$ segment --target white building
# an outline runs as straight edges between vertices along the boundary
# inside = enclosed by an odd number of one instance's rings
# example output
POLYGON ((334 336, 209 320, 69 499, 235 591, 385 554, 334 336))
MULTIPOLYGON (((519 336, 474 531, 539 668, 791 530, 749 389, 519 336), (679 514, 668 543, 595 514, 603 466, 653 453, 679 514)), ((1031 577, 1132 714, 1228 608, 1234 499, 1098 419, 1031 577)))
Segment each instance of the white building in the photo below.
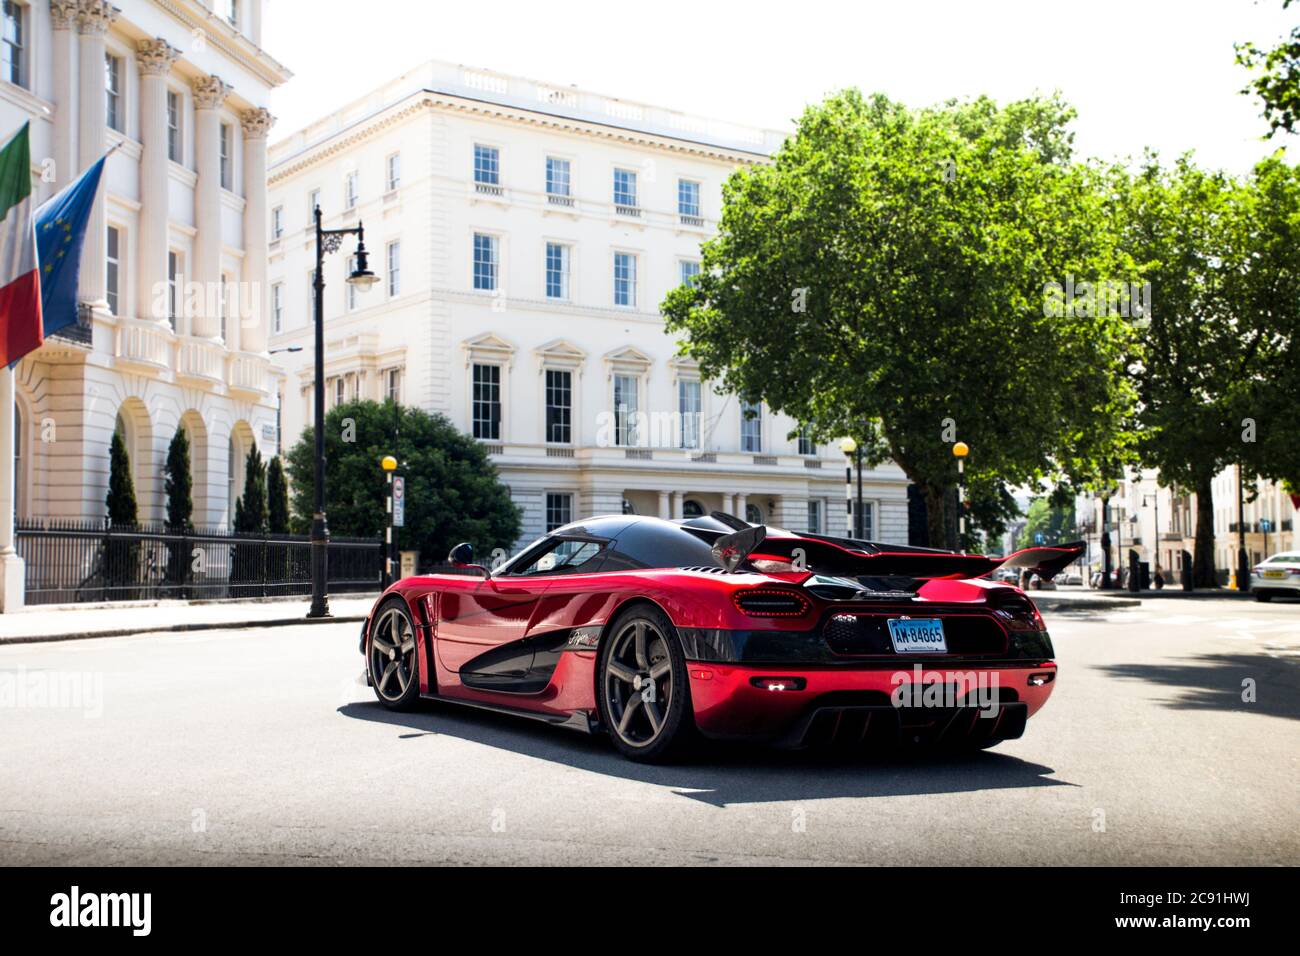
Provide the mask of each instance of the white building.
POLYGON ((38 202, 64 187, 111 148, 84 248, 81 277, 82 320, 21 361, 16 370, 16 493, 19 518, 102 519, 105 515, 110 440, 115 427, 126 437, 142 522, 164 518, 162 471, 168 445, 179 426, 191 437, 196 525, 228 525, 235 496, 242 492, 242 457, 256 442, 266 454, 276 449, 276 372, 267 355, 265 316, 267 103, 270 91, 291 75, 260 47, 262 0, 157 0, 118 0, 120 8, 102 0, 7 0, 0 5, 3 22, 0 129, 6 137, 29 119, 38 202))
MULTIPOLYGON (((390 397, 446 416, 485 444, 524 515, 524 540, 576 517, 627 510, 670 517, 719 509, 795 530, 845 531, 844 460, 837 448, 812 446, 792 436, 797 423, 760 407, 748 418, 734 396, 717 394, 664 331, 658 307, 667 292, 699 270, 699 248, 720 215, 723 182, 737 167, 765 161, 784 134, 749 129, 554 84, 437 62, 424 65, 271 146, 269 175, 272 348, 302 350, 274 356, 287 371, 282 413, 284 442, 291 443, 311 421, 314 369, 311 286, 315 255, 311 210, 319 203, 327 229, 364 223, 372 267, 383 280, 364 295, 345 284, 353 241, 325 260, 326 374, 329 400, 390 397)), ((868 535, 888 541, 907 540, 906 479, 892 465, 867 474, 868 535)))

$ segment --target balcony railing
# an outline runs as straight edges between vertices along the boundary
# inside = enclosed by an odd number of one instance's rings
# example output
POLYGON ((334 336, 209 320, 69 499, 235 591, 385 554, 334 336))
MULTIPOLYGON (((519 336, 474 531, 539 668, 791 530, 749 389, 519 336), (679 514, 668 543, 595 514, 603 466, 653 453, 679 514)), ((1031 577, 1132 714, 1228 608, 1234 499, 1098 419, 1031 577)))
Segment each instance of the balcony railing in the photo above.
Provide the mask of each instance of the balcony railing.
POLYGON ((548 203, 552 205, 570 208, 574 206, 575 202, 573 197, 567 195, 548 193, 547 197, 548 203))
POLYGON ((77 321, 52 334, 50 338, 56 338, 65 341, 88 346, 92 345, 93 337, 93 327, 90 309, 84 302, 78 305, 78 314, 77 321))
POLYGON ((640 207, 630 205, 616 204, 614 209, 618 215, 634 218, 641 218, 641 211, 640 207))
POLYGON ((680 214, 680 221, 681 225, 697 228, 704 228, 704 219, 696 215, 680 214))
POLYGON ((269 359, 252 353, 236 353, 231 355, 228 370, 227 384, 231 390, 246 393, 258 397, 269 395, 271 390, 270 384, 269 359))
POLYGON ((169 328, 160 322, 120 318, 115 333, 115 343, 114 354, 119 362, 159 369, 168 368, 170 347, 173 336, 169 328))
POLYGON ((503 187, 499 185, 479 182, 475 182, 475 191, 480 194, 495 196, 503 196, 503 187))
POLYGON ((199 339, 183 338, 177 352, 177 376, 210 383, 225 383, 225 370, 224 366, 225 350, 220 344, 199 339))

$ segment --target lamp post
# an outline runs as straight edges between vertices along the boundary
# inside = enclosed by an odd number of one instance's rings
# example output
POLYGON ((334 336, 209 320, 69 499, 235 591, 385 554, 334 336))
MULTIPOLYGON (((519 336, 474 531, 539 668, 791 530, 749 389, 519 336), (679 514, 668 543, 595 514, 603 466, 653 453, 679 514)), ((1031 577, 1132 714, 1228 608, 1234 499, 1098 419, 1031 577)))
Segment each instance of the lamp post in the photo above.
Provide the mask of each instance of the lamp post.
POLYGON ((969 453, 969 448, 966 443, 959 441, 952 446, 952 454, 957 458, 958 480, 959 548, 964 551, 966 528, 965 504, 964 459, 969 453))
POLYGON ((395 543, 393 491, 394 487, 393 476, 398 463, 396 458, 391 455, 385 455, 381 460, 381 468, 386 474, 388 489, 387 509, 388 517, 386 532, 384 588, 386 588, 393 583, 395 576, 394 547, 395 543))
POLYGON ((846 504, 848 512, 849 537, 860 540, 865 537, 865 529, 863 509, 862 462, 863 451, 853 438, 847 437, 840 442, 841 450, 847 458, 856 462, 857 482, 856 504, 853 499, 852 484, 852 466, 846 462, 846 504))
POLYGON ((324 304, 323 295, 325 284, 323 277, 324 256, 340 249, 344 235, 357 235, 356 267, 348 277, 347 282, 366 292, 378 279, 368 268, 368 253, 364 244, 364 227, 359 221, 357 228, 323 229, 321 208, 316 205, 314 212, 316 251, 316 265, 313 283, 314 293, 315 368, 314 399, 314 440, 315 444, 314 491, 314 510, 310 536, 312 571, 312 599, 307 618, 325 618, 330 616, 326 591, 329 539, 325 505, 325 459, 324 304))
POLYGON ((1161 570, 1160 559, 1160 537, 1158 513, 1158 483, 1157 490, 1154 494, 1143 494, 1143 501, 1144 507, 1149 500, 1152 504, 1154 511, 1154 527, 1153 544, 1154 564, 1153 575, 1159 575, 1161 570))
POLYGON ((1250 576, 1249 559, 1246 547, 1246 529, 1244 519, 1244 507, 1245 499, 1242 467, 1239 462, 1237 466, 1238 500, 1238 546, 1236 581, 1238 591, 1244 593, 1250 591, 1250 576))

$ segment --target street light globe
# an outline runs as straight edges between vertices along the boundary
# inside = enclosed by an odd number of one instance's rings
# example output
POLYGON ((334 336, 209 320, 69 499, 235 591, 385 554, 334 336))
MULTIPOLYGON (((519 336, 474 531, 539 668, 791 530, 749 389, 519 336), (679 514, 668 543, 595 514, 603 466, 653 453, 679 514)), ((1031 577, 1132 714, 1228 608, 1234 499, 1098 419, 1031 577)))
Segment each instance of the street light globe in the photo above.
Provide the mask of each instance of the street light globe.
POLYGON ((372 272, 367 269, 359 268, 348 276, 347 283, 356 287, 362 292, 366 292, 378 281, 378 277, 372 272))
POLYGON ((851 455, 857 450, 857 442, 851 437, 844 437, 840 443, 840 450, 846 455, 851 455))
POLYGON ((952 450, 953 455, 958 458, 965 458, 969 453, 969 448, 967 444, 959 441, 954 444, 952 450))
POLYGON ((381 460, 381 467, 386 472, 393 472, 397 467, 398 461, 394 456, 386 455, 381 460))

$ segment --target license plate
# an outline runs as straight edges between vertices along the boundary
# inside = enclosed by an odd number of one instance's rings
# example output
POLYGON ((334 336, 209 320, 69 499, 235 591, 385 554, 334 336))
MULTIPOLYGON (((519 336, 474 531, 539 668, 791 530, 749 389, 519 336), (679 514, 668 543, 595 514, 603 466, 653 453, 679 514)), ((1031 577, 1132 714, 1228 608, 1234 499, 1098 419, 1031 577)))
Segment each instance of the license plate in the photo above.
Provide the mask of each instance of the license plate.
POLYGON ((1262 575, 1263 577, 1271 579, 1281 579, 1287 577, 1287 572, 1279 570, 1265 570, 1262 575))
POLYGON ((887 621, 895 653, 947 653, 946 641, 941 619, 927 619, 897 618, 887 621))

